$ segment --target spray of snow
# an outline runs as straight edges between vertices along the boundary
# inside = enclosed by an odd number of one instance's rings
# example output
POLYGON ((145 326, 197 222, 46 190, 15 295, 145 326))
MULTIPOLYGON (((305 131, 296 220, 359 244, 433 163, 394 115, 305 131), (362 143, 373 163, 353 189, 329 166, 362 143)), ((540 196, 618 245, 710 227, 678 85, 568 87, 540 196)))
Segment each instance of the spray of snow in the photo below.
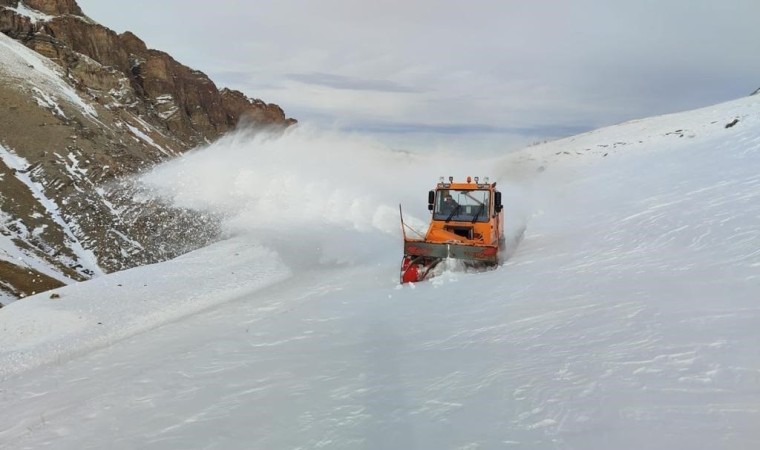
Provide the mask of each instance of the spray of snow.
POLYGON ((426 195, 442 175, 453 175, 459 180, 469 175, 489 176, 493 161, 458 156, 418 154, 390 149, 365 136, 318 130, 300 125, 281 134, 256 133, 250 130, 242 130, 183 157, 162 165, 143 177, 143 181, 160 195, 179 206, 211 211, 224 216, 229 234, 252 234, 275 246, 286 260, 313 263, 355 263, 378 260, 379 255, 400 257, 401 238, 398 204, 404 205, 405 221, 424 231, 428 218, 426 195))

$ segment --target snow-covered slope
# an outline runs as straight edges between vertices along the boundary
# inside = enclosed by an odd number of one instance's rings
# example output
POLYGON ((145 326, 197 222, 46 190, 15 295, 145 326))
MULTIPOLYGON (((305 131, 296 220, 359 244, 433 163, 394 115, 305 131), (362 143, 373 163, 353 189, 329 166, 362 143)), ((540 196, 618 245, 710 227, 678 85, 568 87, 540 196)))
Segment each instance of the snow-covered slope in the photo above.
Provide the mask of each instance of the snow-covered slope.
POLYGON ((231 240, 168 263, 124 272, 57 290, 58 298, 43 294, 0 309, 0 365, 4 370, 0 396, 7 419, 0 423, 0 448, 332 448, 481 449, 504 448, 591 449, 752 449, 760 447, 760 349, 760 169, 760 98, 751 97, 701 110, 627 123, 488 160, 473 161, 452 155, 413 155, 389 151, 362 139, 294 129, 278 140, 236 135, 159 169, 145 181, 178 204, 226 214, 231 240), (395 203, 424 223, 426 191, 440 175, 497 175, 506 199, 510 229, 528 228, 516 254, 500 269, 483 273, 447 272, 431 282, 403 287, 396 285, 401 248, 395 203))

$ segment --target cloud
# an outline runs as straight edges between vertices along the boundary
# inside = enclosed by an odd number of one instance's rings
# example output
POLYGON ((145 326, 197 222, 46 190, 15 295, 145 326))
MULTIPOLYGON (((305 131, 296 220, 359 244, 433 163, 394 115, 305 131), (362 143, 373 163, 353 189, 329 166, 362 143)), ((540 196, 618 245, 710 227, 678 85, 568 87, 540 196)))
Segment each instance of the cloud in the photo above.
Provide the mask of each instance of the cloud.
POLYGON ((543 135, 549 137, 567 136, 589 131, 589 127, 545 124, 534 127, 515 127, 495 126, 487 124, 450 124, 434 125, 423 123, 387 123, 380 122, 376 123, 346 127, 350 131, 363 131, 375 133, 422 133, 452 135, 478 134, 485 135, 491 134, 496 135, 503 134, 507 135, 530 136, 543 135))
POLYGON ((406 86, 386 80, 372 80, 326 73, 312 72, 313 73, 290 74, 286 75, 286 78, 306 84, 312 84, 330 87, 336 89, 376 91, 381 92, 394 92, 398 93, 409 92, 421 92, 421 89, 406 86))
POLYGON ((303 122, 314 120, 353 128, 408 134, 410 129, 444 134, 491 134, 529 131, 548 136, 622 122, 630 119, 700 107, 745 95, 759 86, 760 58, 754 57, 760 32, 755 20, 760 14, 760 4, 755 0, 733 0, 729 2, 695 2, 691 0, 616 2, 601 0, 508 2, 439 0, 356 2, 348 0, 253 2, 218 0, 213 7, 190 7, 182 0, 134 0, 126 10, 117 3, 98 0, 77 0, 88 15, 112 28, 133 30, 151 46, 170 52, 182 62, 207 72, 218 84, 245 91, 248 95, 281 105, 287 113, 303 122))

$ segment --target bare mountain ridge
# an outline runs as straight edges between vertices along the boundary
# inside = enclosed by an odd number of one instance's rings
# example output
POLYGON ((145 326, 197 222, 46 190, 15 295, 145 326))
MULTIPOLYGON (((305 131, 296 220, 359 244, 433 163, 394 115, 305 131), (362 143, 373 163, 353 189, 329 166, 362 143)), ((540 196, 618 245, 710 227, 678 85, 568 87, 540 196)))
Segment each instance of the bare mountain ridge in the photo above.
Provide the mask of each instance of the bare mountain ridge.
POLYGON ((149 49, 133 33, 118 34, 86 17, 74 0, 0 0, 0 129, 0 297, 21 297, 74 281, 87 279, 94 275, 167 259, 211 241, 218 232, 215 219, 168 207, 139 193, 139 186, 130 182, 128 176, 187 150, 212 141, 231 130, 243 119, 254 126, 285 127, 295 123, 276 105, 250 99, 242 93, 225 89, 220 91, 206 75, 182 65, 166 53, 149 49))
POLYGON ((292 124, 294 119, 287 119, 279 106, 248 98, 242 93, 225 89, 221 90, 203 73, 184 66, 164 52, 148 49, 143 41, 130 32, 119 34, 85 17, 73 0, 40 0, 21 2, 14 0, 0 0, 0 31, 61 65, 84 90, 89 90, 100 102, 102 96, 119 87, 123 77, 128 80, 134 98, 139 104, 129 103, 129 107, 141 113, 155 114, 172 133, 195 145, 214 139, 233 128, 242 116, 249 116, 253 122, 261 124, 292 124), (52 14, 60 10, 60 15, 51 15, 49 20, 44 21, 19 14, 19 4, 33 8, 36 4, 43 14, 52 14))

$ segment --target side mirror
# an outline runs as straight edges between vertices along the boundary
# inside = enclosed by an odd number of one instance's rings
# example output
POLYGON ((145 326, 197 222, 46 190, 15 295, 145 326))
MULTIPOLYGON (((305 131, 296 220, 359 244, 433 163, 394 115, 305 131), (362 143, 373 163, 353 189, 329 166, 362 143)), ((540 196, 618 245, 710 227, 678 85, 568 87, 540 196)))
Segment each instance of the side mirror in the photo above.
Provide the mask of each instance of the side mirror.
POLYGON ((503 208, 502 201, 501 193, 499 192, 495 192, 495 197, 494 199, 495 203, 494 208, 497 213, 501 212, 503 208))
POLYGON ((435 198, 435 191, 431 190, 428 194, 428 204, 430 205, 434 204, 435 198))

